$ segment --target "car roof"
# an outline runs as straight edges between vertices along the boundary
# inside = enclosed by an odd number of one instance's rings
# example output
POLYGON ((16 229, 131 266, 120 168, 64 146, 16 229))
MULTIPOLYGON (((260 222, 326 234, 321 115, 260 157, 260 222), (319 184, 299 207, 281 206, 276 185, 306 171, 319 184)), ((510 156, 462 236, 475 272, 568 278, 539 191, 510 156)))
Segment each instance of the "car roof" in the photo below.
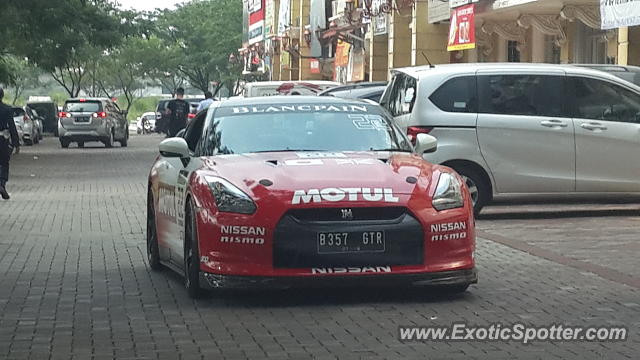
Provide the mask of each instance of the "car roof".
POLYGON ((380 86, 385 86, 386 88, 387 82, 385 81, 377 81, 375 82, 361 82, 357 83, 338 86, 322 91, 318 95, 322 96, 336 92, 352 90, 375 87, 380 86))
POLYGON ((467 74, 482 70, 492 70, 504 72, 505 69, 519 71, 561 71, 571 75, 580 75, 604 78, 612 82, 622 83, 628 86, 633 87, 640 92, 640 86, 607 72, 589 67, 577 66, 566 64, 525 63, 459 63, 457 64, 428 65, 422 66, 408 67, 393 69, 391 74, 399 72, 406 74, 417 79, 429 76, 436 75, 456 74, 465 73, 467 74))
POLYGON ((291 83, 296 84, 302 84, 307 83, 319 85, 335 85, 337 86, 341 84, 336 82, 331 81, 321 80, 286 80, 284 81, 267 81, 249 82, 245 84, 245 87, 262 86, 279 86, 283 84, 291 83))
POLYGON ((346 90, 338 91, 325 95, 338 97, 357 98, 366 97, 373 94, 382 92, 386 89, 386 85, 382 86, 378 85, 379 86, 375 86, 346 90))
POLYGON ((357 104, 370 103, 357 99, 351 99, 326 96, 321 97, 317 96, 293 95, 285 96, 280 95, 276 96, 257 97, 247 98, 232 98, 220 102, 220 107, 245 106, 253 105, 284 104, 357 104))

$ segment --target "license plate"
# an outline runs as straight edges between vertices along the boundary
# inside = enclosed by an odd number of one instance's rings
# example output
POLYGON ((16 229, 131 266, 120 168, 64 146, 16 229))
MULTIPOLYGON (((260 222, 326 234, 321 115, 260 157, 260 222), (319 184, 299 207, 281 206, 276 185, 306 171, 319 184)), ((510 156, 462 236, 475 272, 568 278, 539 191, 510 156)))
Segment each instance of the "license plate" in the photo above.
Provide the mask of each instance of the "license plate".
POLYGON ((364 231, 362 232, 321 232, 317 233, 317 248, 319 254, 338 253, 385 252, 385 235, 384 231, 364 231))
POLYGON ((90 118, 88 117, 78 117, 74 120, 77 122, 89 122, 90 120, 90 118))

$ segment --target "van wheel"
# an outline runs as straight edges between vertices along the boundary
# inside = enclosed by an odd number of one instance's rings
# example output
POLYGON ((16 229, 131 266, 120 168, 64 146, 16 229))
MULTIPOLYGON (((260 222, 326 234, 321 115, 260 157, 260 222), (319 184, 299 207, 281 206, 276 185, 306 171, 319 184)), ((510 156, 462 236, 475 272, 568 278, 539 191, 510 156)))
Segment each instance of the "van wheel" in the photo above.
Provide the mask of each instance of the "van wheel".
POLYGON ((85 144, 84 142, 79 142, 77 143, 79 148, 84 148, 85 144))
POLYGON ((70 142, 67 140, 60 139, 60 143, 62 148, 68 148, 70 142))
POLYGON ((489 202, 490 196, 490 189, 489 185, 484 177, 474 169, 467 167, 454 168, 461 176, 464 180, 469 190, 474 208, 474 214, 478 215, 483 207, 489 202))

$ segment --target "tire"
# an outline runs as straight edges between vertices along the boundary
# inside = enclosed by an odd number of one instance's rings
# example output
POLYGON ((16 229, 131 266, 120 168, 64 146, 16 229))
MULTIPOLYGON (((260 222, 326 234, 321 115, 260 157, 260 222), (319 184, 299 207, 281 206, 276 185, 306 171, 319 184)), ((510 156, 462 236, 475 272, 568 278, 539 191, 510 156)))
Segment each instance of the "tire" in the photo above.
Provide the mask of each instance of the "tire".
POLYGON ((157 236, 157 229, 155 219, 155 211, 154 206, 153 193, 150 187, 148 192, 147 219, 147 258, 150 268, 155 271, 158 271, 164 269, 160 261, 159 248, 157 236))
POLYGON ((201 290, 199 282, 200 270, 200 262, 198 240, 196 221, 192 203, 190 201, 187 205, 185 223, 184 256, 184 281, 185 287, 190 298, 198 298, 201 294, 201 290))
POLYGON ((483 207, 488 204, 491 198, 490 186, 484 176, 482 176, 479 172, 472 168, 463 166, 463 167, 454 168, 464 179, 472 197, 474 210, 474 214, 478 215, 483 207))
POLYGON ((68 148, 70 142, 67 140, 60 139, 60 143, 62 148, 68 148))
POLYGON ((114 143, 114 141, 113 130, 111 130, 109 135, 103 142, 106 148, 112 148, 114 143))
POLYGON ((30 140, 26 140, 25 138, 24 143, 24 144, 28 146, 32 146, 33 145, 33 141, 29 139, 30 140))
POLYGON ((39 133, 38 132, 34 138, 34 142, 35 144, 39 144, 41 137, 39 133))
POLYGON ((84 142, 79 142, 77 143, 79 148, 84 148, 85 144, 84 142))
POLYGON ((119 141, 122 148, 123 147, 127 147, 128 145, 128 140, 129 136, 128 131, 127 131, 123 140, 119 141))

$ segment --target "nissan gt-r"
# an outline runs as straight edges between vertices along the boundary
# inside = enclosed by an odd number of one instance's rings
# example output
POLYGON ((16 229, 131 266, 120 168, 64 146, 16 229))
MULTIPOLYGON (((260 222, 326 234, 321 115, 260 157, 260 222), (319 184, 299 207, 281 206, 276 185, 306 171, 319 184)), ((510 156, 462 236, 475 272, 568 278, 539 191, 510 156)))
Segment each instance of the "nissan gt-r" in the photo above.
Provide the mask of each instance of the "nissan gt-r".
POLYGON ((460 176, 451 169, 424 161, 422 153, 436 151, 437 140, 427 134, 418 134, 415 147, 395 125, 386 110, 370 102, 326 97, 277 97, 241 98, 220 102, 195 117, 181 136, 164 140, 159 146, 159 155, 150 172, 148 184, 147 253, 151 269, 170 268, 183 275, 188 294, 195 298, 203 288, 279 288, 352 285, 436 285, 460 293, 477 280, 474 258, 475 244, 474 216, 469 192, 460 176))

